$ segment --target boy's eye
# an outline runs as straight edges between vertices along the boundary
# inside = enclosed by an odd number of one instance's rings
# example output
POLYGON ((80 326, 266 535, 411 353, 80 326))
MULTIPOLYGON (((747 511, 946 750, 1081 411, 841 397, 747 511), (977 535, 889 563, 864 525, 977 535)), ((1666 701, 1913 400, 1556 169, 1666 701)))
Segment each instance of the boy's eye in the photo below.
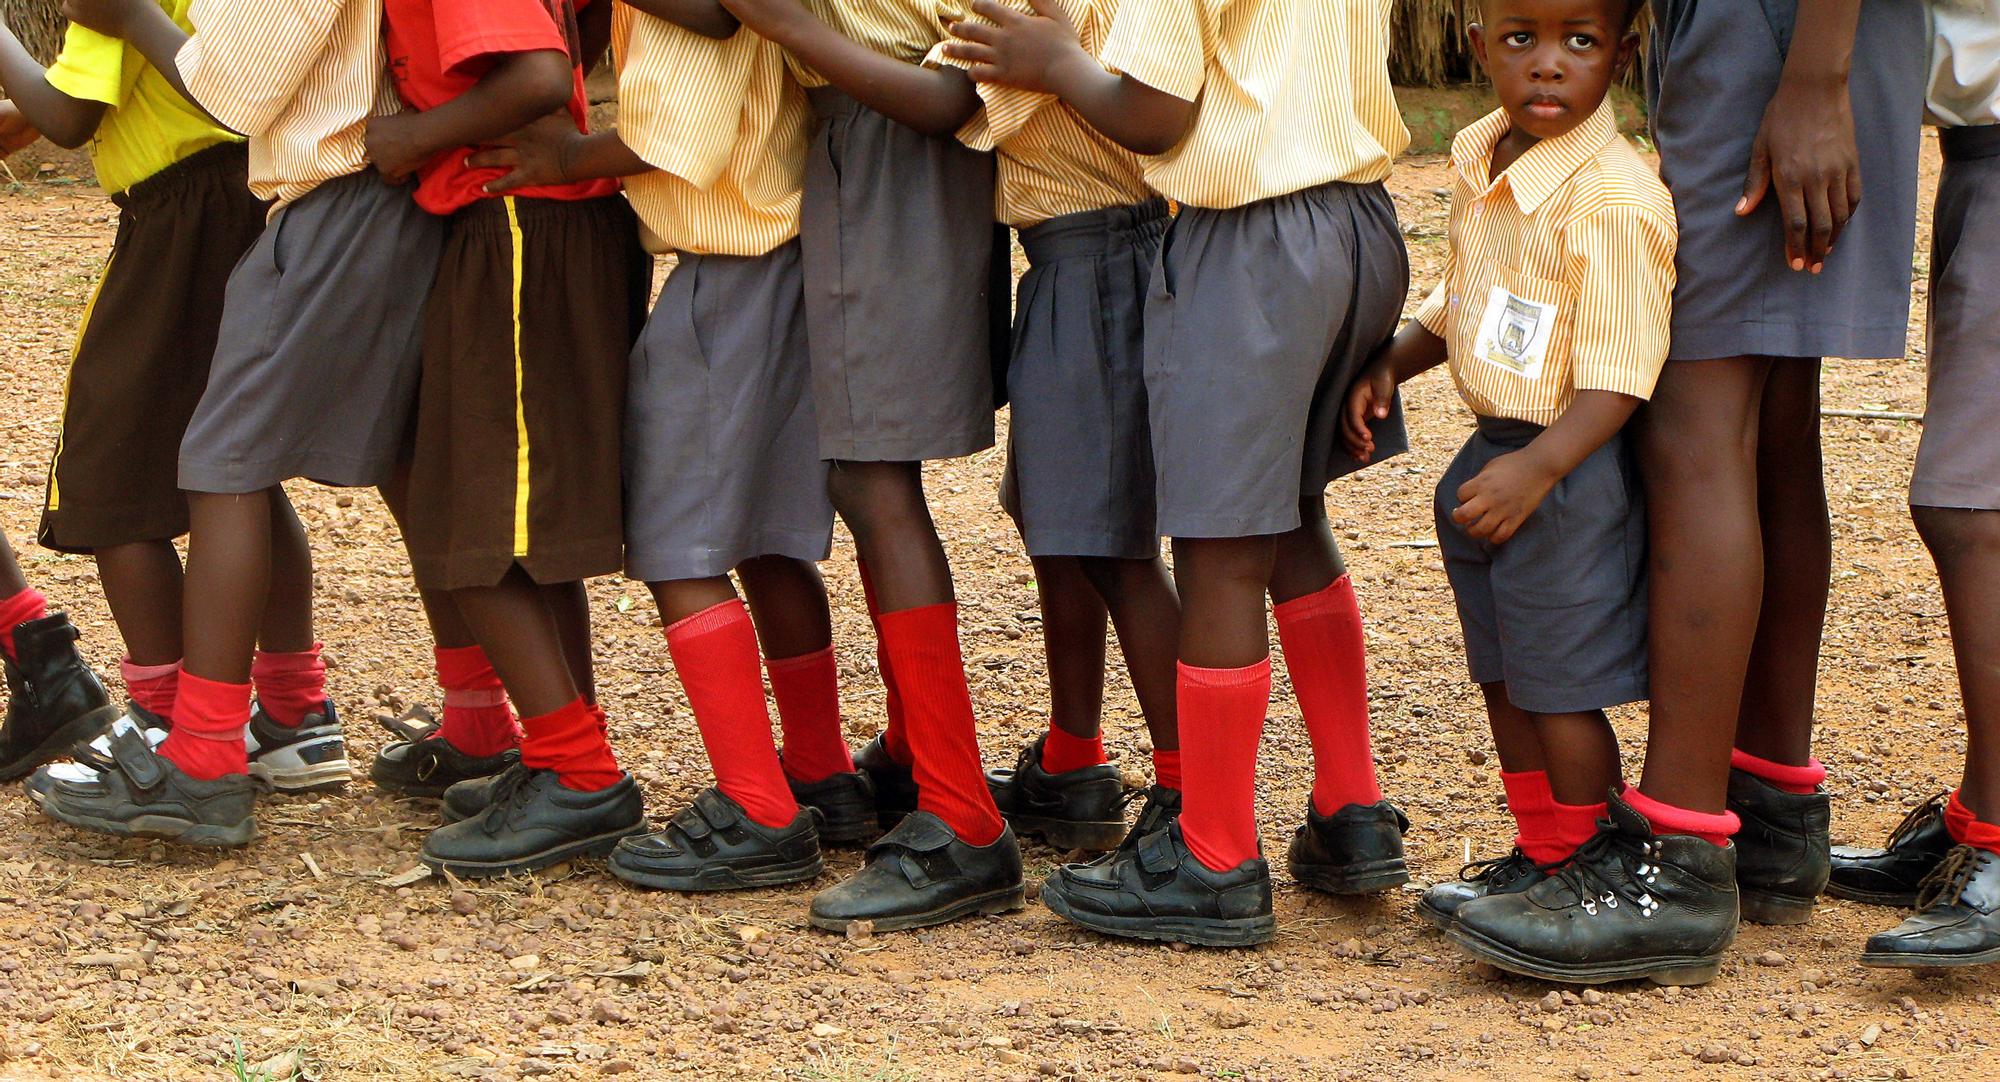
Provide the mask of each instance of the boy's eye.
POLYGON ((1525 31, 1514 31, 1503 35, 1502 40, 1504 44, 1517 48, 1526 47, 1532 44, 1533 38, 1531 34, 1525 31))
POLYGON ((1592 35, 1579 33, 1570 35, 1567 42, 1569 48, 1576 51, 1586 51, 1593 48, 1597 45, 1597 41, 1592 35))

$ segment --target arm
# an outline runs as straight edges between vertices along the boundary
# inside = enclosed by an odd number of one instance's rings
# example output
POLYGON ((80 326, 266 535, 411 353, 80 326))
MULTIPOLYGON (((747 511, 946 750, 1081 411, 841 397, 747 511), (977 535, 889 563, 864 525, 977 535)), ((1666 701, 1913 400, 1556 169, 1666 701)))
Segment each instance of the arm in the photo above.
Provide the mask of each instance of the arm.
POLYGON ((846 38, 800 6, 797 0, 721 0, 726 8, 750 30, 790 51, 797 58, 864 105, 923 134, 950 138, 980 109, 980 101, 967 74, 955 69, 927 68, 884 56, 846 38))
MULTIPOLYGON (((368 156, 385 179, 399 183, 440 153, 457 147, 477 145, 509 134, 542 117, 563 110, 572 95, 574 74, 569 56, 555 49, 502 55, 476 85, 453 100, 431 110, 370 118, 366 134, 368 156)), ((562 123, 574 127, 568 115, 561 116, 562 123)))
POLYGON ((652 167, 620 139, 616 131, 581 134, 564 118, 546 117, 469 155, 466 163, 475 169, 500 168, 510 172, 484 186, 487 193, 499 195, 525 187, 538 187, 605 178, 620 178, 651 171, 652 167))
POLYGON ((1532 515, 1552 488, 1622 429, 1640 404, 1640 399, 1610 391, 1582 390, 1562 416, 1525 447, 1492 460, 1479 474, 1459 487, 1456 495, 1460 503, 1451 516, 1473 538, 1504 545, 1532 515))
POLYGON ((209 113, 189 89, 178 66, 177 56, 190 37, 159 5, 148 0, 64 0, 64 13, 70 20, 112 37, 122 39, 136 48, 182 97, 200 109, 219 126, 228 129, 232 126, 209 113))
POLYGON ((579 55, 577 65, 587 77, 604 58, 609 48, 615 3, 611 0, 596 0, 581 10, 578 17, 580 39, 578 43, 579 55))
POLYGON ((1779 84, 1766 107, 1753 149, 1743 194, 1735 211, 1748 216, 1772 192, 1779 202, 1787 260, 1792 269, 1818 272, 1861 197, 1861 180, 1848 83, 1860 0, 1800 0, 1793 38, 1779 84))
POLYGON ((717 0, 624 0, 636 10, 651 15, 702 36, 717 39, 725 39, 734 35, 741 25, 738 19, 717 0))
POLYGON ((1446 340, 1431 330, 1421 319, 1413 318, 1387 343, 1378 351, 1349 391, 1341 421, 1343 443, 1356 460, 1365 463, 1373 458, 1374 444, 1370 422, 1385 420, 1389 414, 1396 388, 1411 378, 1445 363, 1448 357, 1446 340))
POLYGON ((13 102, 0 98, 0 160, 32 144, 41 138, 41 133, 28 123, 13 102))
MULTIPOLYGON (((43 68, 28 52, 4 20, 0 18, 0 94, 11 101, 16 114, 29 130, 37 130, 56 144, 68 148, 80 147, 94 134, 106 108, 105 103, 74 98, 50 85, 43 68)), ((6 146, 1 134, 0 143, 9 154, 19 146, 6 146)))

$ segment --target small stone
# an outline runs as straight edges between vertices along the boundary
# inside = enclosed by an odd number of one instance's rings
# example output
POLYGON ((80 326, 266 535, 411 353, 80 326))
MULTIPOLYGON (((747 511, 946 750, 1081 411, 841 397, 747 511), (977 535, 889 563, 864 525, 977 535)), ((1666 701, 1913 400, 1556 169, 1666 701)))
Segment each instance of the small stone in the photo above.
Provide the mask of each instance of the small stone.
POLYGON ((1781 967, 1790 963, 1786 955, 1775 950, 1768 950, 1756 955, 1755 961, 1757 965, 1767 967, 1781 967))
POLYGON ((810 1032, 814 1037, 824 1039, 843 1035, 847 1032, 843 1028, 824 1022, 818 1022, 812 1025, 810 1032))
POLYGON ((525 972, 532 971, 540 965, 541 960, 538 954, 523 954, 509 960, 508 965, 516 971, 525 972))

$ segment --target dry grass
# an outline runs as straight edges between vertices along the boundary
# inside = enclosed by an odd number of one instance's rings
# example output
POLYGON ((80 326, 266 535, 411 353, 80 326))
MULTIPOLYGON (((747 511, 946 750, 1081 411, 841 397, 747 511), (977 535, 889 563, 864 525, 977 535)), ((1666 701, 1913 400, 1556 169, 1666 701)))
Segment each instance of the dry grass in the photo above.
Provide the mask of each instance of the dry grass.
POLYGON ((57 53, 65 23, 61 16, 57 0, 0 0, 0 16, 22 41, 29 51, 42 63, 49 63, 57 53))
POLYGON ((1466 41, 1465 26, 1473 16, 1467 0, 1399 0, 1395 7, 1392 35, 1391 75, 1396 84, 1407 86, 1439 86, 1472 80, 1478 76, 1466 41))

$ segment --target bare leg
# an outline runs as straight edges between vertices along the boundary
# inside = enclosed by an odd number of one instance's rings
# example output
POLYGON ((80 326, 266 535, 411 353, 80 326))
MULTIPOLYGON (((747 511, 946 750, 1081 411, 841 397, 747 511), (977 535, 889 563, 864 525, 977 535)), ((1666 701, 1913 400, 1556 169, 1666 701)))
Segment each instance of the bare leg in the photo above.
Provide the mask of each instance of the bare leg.
POLYGON ((1276 558, 1276 538, 1265 536, 1229 539, 1174 539, 1175 575, 1183 605, 1179 657, 1183 663, 1200 668, 1235 669, 1251 666, 1270 658, 1264 599, 1276 558))
POLYGON ((1164 562, 1156 557, 1148 560, 1088 558, 1081 562, 1082 570, 1109 611, 1130 678, 1145 718, 1153 747, 1166 752, 1180 749, 1177 719, 1176 664, 1181 626, 1181 604, 1164 562))
POLYGON ((1985 821, 2000 819, 2000 511, 1913 507, 1912 512, 1920 534, 1934 557, 1943 589, 1968 728, 1968 742, 1960 801, 1985 821))
POLYGON ((577 692, 588 703, 597 703, 588 594, 584 582, 570 582, 543 585, 539 587, 545 605, 555 622, 559 637, 563 656, 568 666, 577 692))
POLYGON ((920 463, 863 463, 835 463, 829 474, 828 490, 835 507, 853 534, 859 557, 870 569, 880 612, 889 613, 954 601, 950 567, 925 499, 920 463))
POLYGON ((1067 733, 1087 740, 1101 734, 1108 621, 1107 609, 1075 557, 1033 558, 1043 624, 1044 649, 1050 685, 1051 724, 1067 733))
POLYGON ((1344 561, 1332 533, 1322 499, 1316 495, 1303 498, 1300 505, 1301 526, 1277 537, 1277 550, 1269 592, 1273 602, 1281 604, 1323 590, 1346 572, 1344 561))
POLYGON ((490 660, 516 706, 525 717, 538 717, 556 712, 581 696, 565 648, 563 629, 550 605, 549 589, 536 585, 517 565, 495 586, 452 591, 453 600, 490 660))
POLYGON ((663 622, 669 627, 694 615, 737 598, 736 588, 727 576, 718 576, 714 578, 666 581, 647 584, 659 609, 663 622))
POLYGON ((313 622, 313 569, 309 543, 302 524, 283 489, 273 488, 270 499, 271 576, 269 589, 258 636, 258 646, 271 653, 295 653, 310 650, 315 642, 313 622))
POLYGON ((1609 791, 1619 783, 1622 772, 1616 735, 1603 711, 1531 715, 1545 759, 1547 773, 1555 799, 1562 804, 1576 806, 1594 805, 1604 802, 1609 791))
POLYGON ((179 555, 170 541, 161 540, 102 547, 94 553, 105 598, 117 623, 129 659, 138 666, 156 666, 176 663, 182 658, 183 572, 179 555))
POLYGON ((746 561, 736 569, 766 658, 787 659, 817 653, 832 645, 829 601, 820 571, 814 563, 777 556, 765 556, 746 561))
POLYGON ((28 585, 11 545, 4 535, 0 533, 0 596, 11 597, 27 589, 28 585))
MULTIPOLYGON (((418 593, 437 647, 451 649, 478 645, 448 592, 418 587, 418 593)), ((391 480, 378 490, 399 528, 407 530, 408 463, 399 464, 391 480)))
POLYGON ((1484 697, 1501 769, 1509 774, 1538 772, 1548 770, 1540 734, 1533 716, 1515 706, 1508 698, 1504 681, 1479 685, 1484 697))
POLYGON ((184 669, 198 677, 226 684, 248 684, 251 661, 269 599, 272 568, 272 494, 267 490, 243 494, 189 493, 191 529, 184 583, 184 669))

